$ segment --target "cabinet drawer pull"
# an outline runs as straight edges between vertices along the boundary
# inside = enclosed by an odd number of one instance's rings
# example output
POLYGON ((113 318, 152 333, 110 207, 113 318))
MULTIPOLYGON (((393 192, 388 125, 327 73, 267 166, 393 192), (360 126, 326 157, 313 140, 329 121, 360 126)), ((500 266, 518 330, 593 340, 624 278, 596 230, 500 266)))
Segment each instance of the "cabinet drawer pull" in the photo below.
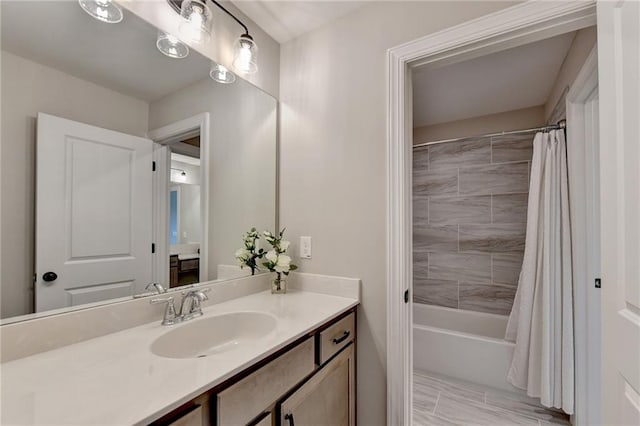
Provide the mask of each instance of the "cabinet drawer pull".
POLYGON ((346 331, 344 331, 343 335, 338 338, 335 338, 332 340, 335 345, 339 344, 346 340, 350 335, 350 331, 348 330, 346 331))
POLYGON ((292 413, 287 413, 286 415, 285 413, 284 419, 288 421, 290 426, 294 426, 294 417, 292 413))

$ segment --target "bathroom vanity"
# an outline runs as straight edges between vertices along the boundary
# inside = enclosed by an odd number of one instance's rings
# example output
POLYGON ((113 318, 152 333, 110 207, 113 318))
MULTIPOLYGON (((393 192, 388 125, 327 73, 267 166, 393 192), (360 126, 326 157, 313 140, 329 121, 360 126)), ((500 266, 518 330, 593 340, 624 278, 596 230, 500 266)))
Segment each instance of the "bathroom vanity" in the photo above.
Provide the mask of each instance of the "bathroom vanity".
POLYGON ((295 425, 316 424, 320 417, 328 424, 355 425, 356 309, 359 303, 359 280, 306 274, 291 274, 290 291, 283 295, 271 295, 268 274, 202 285, 202 289, 210 289, 201 317, 170 326, 161 325, 163 305, 149 305, 149 297, 125 302, 127 315, 144 316, 146 323, 55 348, 41 340, 57 340, 56 335, 80 335, 120 319, 125 311, 122 303, 2 326, 2 342, 13 347, 41 345, 39 352, 21 356, 5 352, 2 367, 1 424, 70 424, 245 425, 295 425), (74 330, 64 330, 67 323, 74 330))
POLYGON ((355 425, 355 347, 356 315, 354 307, 341 316, 322 325, 265 359, 252 365, 233 377, 207 391, 156 421, 153 425, 179 425, 183 426, 218 425, 313 425, 321 418, 324 424, 339 425, 355 425))

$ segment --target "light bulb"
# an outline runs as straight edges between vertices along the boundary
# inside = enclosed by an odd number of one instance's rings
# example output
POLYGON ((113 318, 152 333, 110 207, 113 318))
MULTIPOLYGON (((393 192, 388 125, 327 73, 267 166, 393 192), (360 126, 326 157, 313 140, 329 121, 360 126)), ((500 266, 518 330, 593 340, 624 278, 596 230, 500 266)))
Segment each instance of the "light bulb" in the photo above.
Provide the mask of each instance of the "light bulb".
POLYGON ((79 4, 85 12, 96 19, 106 23, 118 23, 122 21, 123 17, 123 13, 121 8, 111 0, 78 0, 79 4))
POLYGON ((209 41, 210 33, 211 14, 208 6, 203 2, 206 0, 183 0, 180 13, 183 21, 179 27, 180 35, 185 39, 199 43, 203 43, 209 41))
POLYGON ((233 66, 239 73, 249 74, 254 73, 258 70, 257 63, 257 46, 249 34, 244 34, 235 42, 233 66))
POLYGON ((188 46, 183 43, 176 37, 170 34, 159 31, 156 45, 159 51, 165 55, 172 58, 176 58, 180 59, 185 57, 189 54, 189 50, 188 46))
POLYGON ((222 65, 212 62, 210 72, 210 76, 214 81, 225 84, 233 83, 236 79, 235 75, 222 65))

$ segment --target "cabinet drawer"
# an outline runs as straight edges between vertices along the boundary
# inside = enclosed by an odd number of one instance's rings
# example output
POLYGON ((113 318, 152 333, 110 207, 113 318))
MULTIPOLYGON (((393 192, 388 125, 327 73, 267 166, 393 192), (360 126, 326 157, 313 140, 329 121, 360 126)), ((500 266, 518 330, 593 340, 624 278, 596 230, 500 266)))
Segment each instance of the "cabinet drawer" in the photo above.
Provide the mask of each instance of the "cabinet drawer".
POLYGON ((186 271, 191 270, 198 269, 199 265, 199 259, 192 259, 190 260, 184 260, 180 261, 180 271, 186 271))
POLYGON ((266 409, 294 386, 314 371, 314 351, 313 338, 310 338, 297 346, 221 392, 217 396, 217 426, 245 425, 262 411, 266 409))
POLYGON ((328 360, 336 353, 352 341, 355 333, 355 316, 353 313, 320 332, 319 337, 319 362, 321 366, 323 364, 328 360))
POLYGON ((171 255, 170 258, 170 267, 177 267, 178 265, 178 256, 176 255, 171 255))

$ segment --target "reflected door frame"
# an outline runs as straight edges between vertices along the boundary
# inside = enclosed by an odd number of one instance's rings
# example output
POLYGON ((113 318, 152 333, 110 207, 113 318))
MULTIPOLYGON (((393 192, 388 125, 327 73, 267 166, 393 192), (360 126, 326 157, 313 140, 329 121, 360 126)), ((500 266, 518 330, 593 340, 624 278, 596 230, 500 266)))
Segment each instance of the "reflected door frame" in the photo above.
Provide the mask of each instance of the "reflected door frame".
POLYGON ((154 160, 156 164, 153 187, 154 199, 154 239, 156 246, 154 257, 153 280, 164 285, 169 283, 169 238, 168 234, 169 222, 170 152, 168 145, 187 134, 198 131, 200 135, 200 169, 201 211, 200 215, 202 235, 200 246, 199 281, 204 282, 209 281, 208 260, 209 210, 209 182, 210 172, 209 165, 210 113, 202 113, 150 131, 147 136, 156 143, 154 151, 154 160))

